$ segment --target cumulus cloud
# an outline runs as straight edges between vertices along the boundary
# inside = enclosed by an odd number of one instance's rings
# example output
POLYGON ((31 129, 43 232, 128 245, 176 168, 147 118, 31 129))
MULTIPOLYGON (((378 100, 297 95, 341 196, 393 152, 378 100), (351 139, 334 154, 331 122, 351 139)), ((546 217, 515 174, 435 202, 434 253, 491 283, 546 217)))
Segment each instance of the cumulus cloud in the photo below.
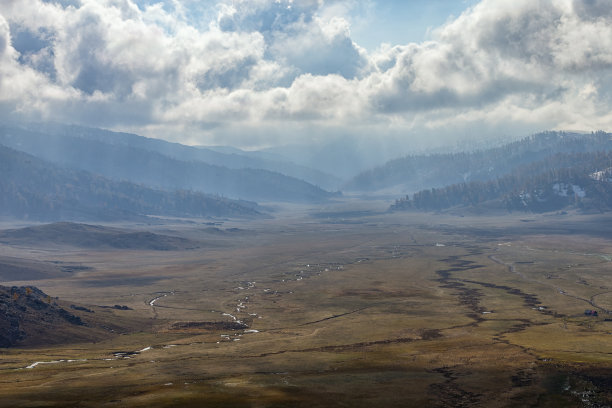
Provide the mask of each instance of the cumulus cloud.
POLYGON ((3 58, 6 54, 11 42, 10 35, 10 29, 8 24, 6 20, 0 15, 0 58, 3 58))
POLYGON ((357 3, 347 0, 233 0, 220 0, 205 10, 200 2, 111 0, 0 0, 0 112, 129 130, 203 144, 227 136, 227 142, 248 145, 276 143, 282 138, 309 137, 313 132, 394 134, 451 133, 460 128, 535 130, 550 128, 612 129, 612 14, 606 0, 516 0, 510 3, 493 0, 484 0, 432 32, 431 41, 393 46, 382 45, 377 51, 368 53, 351 39, 349 15, 357 3))
MULTIPOLYGON (((541 125, 563 126, 568 112, 574 110, 575 126, 590 128, 589 123, 599 116, 600 112, 580 103, 573 103, 584 88, 592 88, 591 96, 600 101, 610 96, 609 78, 612 72, 612 28, 609 15, 604 14, 593 20, 585 21, 582 14, 574 12, 577 2, 560 2, 518 0, 511 3, 485 0, 438 30, 431 42, 387 49, 374 58, 380 68, 379 80, 372 91, 374 109, 392 113, 447 110, 449 115, 445 122, 453 124, 457 113, 471 112, 485 120, 497 120, 496 116, 485 116, 489 112, 499 112, 503 107, 516 111, 537 109, 548 106, 555 106, 559 115, 556 122, 548 114, 541 117, 541 125)), ((581 6, 592 14, 591 6, 596 7, 595 2, 582 2, 581 6)), ((524 120, 533 121, 533 115, 526 115, 524 120)), ((513 115, 513 120, 522 120, 513 115)))
POLYGON ((292 79, 302 74, 324 75, 335 74, 350 78, 357 77, 368 64, 366 53, 351 40, 348 21, 343 17, 321 13, 321 4, 314 0, 297 1, 289 0, 267 1, 248 1, 242 0, 233 2, 231 6, 224 6, 218 18, 218 25, 221 30, 227 32, 258 32, 264 36, 267 46, 266 53, 269 58, 280 61, 292 68, 295 74, 292 79))
POLYGON ((574 10, 575 10, 579 17, 587 19, 597 20, 598 19, 604 19, 612 17, 612 10, 608 1, 604 0, 574 0, 573 3, 574 10))

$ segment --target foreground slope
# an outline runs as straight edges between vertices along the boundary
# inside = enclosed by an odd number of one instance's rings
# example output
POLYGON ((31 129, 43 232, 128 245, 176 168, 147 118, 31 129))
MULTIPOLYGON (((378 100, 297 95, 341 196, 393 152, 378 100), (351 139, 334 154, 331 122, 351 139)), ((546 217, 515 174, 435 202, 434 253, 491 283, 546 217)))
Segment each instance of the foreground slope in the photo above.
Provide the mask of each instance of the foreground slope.
POLYGON ((135 330, 142 327, 144 320, 130 318, 124 319, 120 318, 111 310, 107 310, 95 307, 91 308, 69 302, 61 301, 50 296, 34 286, 15 286, 9 287, 0 285, 0 348, 19 346, 45 346, 73 342, 88 342, 106 339, 116 336, 116 331, 135 330), (133 328, 128 329, 131 324, 133 328))

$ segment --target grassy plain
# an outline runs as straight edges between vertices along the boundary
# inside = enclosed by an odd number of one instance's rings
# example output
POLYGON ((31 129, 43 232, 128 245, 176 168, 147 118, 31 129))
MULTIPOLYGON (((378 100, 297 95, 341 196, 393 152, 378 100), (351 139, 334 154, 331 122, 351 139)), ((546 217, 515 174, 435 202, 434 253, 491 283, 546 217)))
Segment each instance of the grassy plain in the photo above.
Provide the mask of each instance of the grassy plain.
POLYGON ((227 221, 216 230, 199 222, 130 227, 199 242, 197 250, 161 251, 32 247, 24 243, 0 245, 0 255, 40 263, 60 262, 87 267, 68 276, 2 284, 35 285, 54 297, 92 307, 105 320, 115 317, 119 329, 95 342, 5 349, 0 351, 0 407, 62 406, 301 407, 334 407, 415 406, 452 407, 485 406, 600 407, 612 405, 612 320, 612 278, 612 217, 600 215, 514 215, 479 217, 410 213, 309 216, 306 210, 302 216, 243 222, 227 221), (585 317, 584 309, 599 310, 599 317, 585 317), (133 310, 98 309, 118 304, 133 310), (236 321, 249 327, 237 328, 236 321))

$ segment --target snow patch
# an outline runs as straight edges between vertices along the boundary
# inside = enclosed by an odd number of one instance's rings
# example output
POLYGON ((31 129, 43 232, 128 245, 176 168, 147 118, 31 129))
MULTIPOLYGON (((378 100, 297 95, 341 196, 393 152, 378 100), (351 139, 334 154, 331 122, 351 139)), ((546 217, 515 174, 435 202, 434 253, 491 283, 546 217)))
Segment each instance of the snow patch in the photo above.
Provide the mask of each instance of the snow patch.
POLYGON ((559 196, 566 197, 575 195, 580 198, 584 198, 586 196, 586 192, 579 186, 574 184, 556 183, 553 186, 553 190, 555 194, 559 196))
POLYGON ((55 364, 67 362, 67 363, 72 362, 83 362, 88 360, 86 359, 59 359, 61 360, 47 361, 41 361, 35 362, 24 368, 28 369, 32 369, 38 366, 38 365, 51 364, 55 364))

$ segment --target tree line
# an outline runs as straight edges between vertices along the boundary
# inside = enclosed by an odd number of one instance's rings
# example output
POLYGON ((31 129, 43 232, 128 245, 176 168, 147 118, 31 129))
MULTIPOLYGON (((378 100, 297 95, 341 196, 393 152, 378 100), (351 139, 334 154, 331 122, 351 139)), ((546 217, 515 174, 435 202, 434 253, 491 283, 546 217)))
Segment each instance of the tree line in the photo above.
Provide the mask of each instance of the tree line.
POLYGON ((572 206, 587 209, 596 209, 602 211, 612 208, 612 151, 565 153, 555 155, 540 161, 521 166, 506 175, 486 181, 478 181, 459 183, 440 188, 425 189, 400 199, 392 206, 393 210, 417 209, 422 210, 442 210, 457 206, 480 206, 485 203, 494 208, 504 208, 510 211, 519 210, 539 212, 552 211, 572 206))

